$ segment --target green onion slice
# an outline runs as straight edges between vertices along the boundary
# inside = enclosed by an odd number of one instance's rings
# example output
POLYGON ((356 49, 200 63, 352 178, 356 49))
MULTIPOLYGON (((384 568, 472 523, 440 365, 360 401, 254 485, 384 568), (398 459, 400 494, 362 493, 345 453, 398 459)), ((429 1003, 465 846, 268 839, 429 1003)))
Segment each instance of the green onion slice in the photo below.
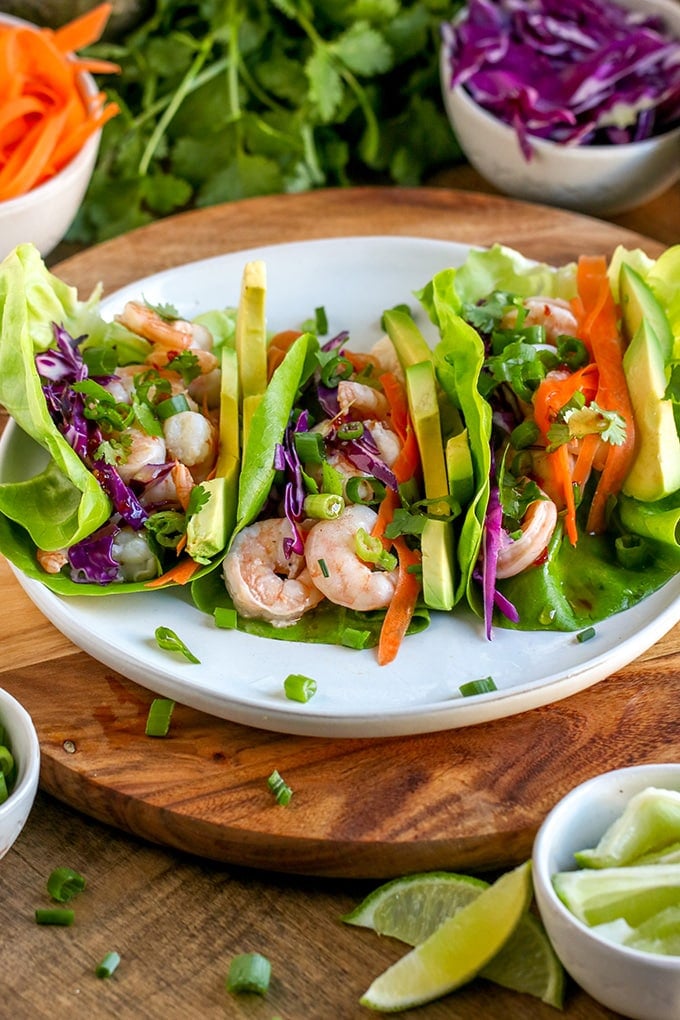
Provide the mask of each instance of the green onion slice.
POLYGON ((349 421, 337 427, 336 432, 337 438, 344 441, 347 440, 355 440, 361 438, 364 432, 364 426, 362 421, 349 421))
POLYGON ((214 611, 214 617, 216 626, 221 629, 237 629, 238 621, 238 616, 235 609, 228 607, 221 607, 217 606, 214 611))
POLYGON ((379 504, 385 496, 386 492, 386 488, 385 484, 373 476, 350 476, 345 483, 345 490, 348 500, 354 504, 365 505, 379 504))
POLYGON ((278 771, 274 770, 268 778, 267 782, 270 790, 275 797, 277 804, 285 806, 288 805, 292 797, 292 790, 282 778, 278 771))
POLYGON ((341 354, 330 359, 321 369, 320 375, 321 381, 324 385, 330 388, 337 388, 340 381, 348 379, 352 374, 354 370, 350 361, 341 354))
POLYGON ((191 410, 189 404, 184 394, 176 394, 159 402, 155 408, 156 415, 162 420, 166 420, 176 414, 191 410))
POLYGON ((44 925, 71 926, 75 918, 75 912, 70 908, 38 908, 35 912, 35 919, 38 924, 44 925))
POLYGON ((284 690, 286 697, 290 700, 306 703, 313 697, 317 690, 317 684, 314 679, 301 674, 289 674, 284 681, 284 690))
POLYGON ((470 681, 463 684, 459 687, 460 694, 465 697, 496 691, 497 689, 495 682, 491 676, 486 677, 470 681))
POLYGON ((325 450, 323 436, 318 432, 309 432, 296 432, 293 437, 295 448, 299 458, 304 463, 323 463, 325 450))
POLYGON ((360 630, 356 628, 347 627, 342 630, 340 637, 340 642, 343 646, 356 649, 364 649, 371 637, 371 632, 367 630, 360 630))
POLYGON ((117 968, 120 963, 120 955, 114 951, 109 951, 95 969, 95 973, 98 978, 107 978, 111 976, 117 968))
POLYGON ((68 902, 85 889, 86 881, 81 874, 68 867, 59 867, 51 872, 47 880, 47 890, 51 898, 57 902, 64 903, 68 902))
POLYGON ((156 698, 152 702, 148 713, 145 730, 145 735, 153 737, 164 737, 168 734, 175 703, 172 699, 156 698))
POLYGON ((596 632, 594 627, 590 627, 577 634, 577 641, 581 643, 585 642, 596 636, 596 632))
POLYGON ((316 493, 305 496, 303 507, 303 512, 309 518, 321 520, 335 520, 341 515, 345 508, 345 503, 343 497, 332 493, 316 493))
POLYGON ((355 550, 358 557, 365 562, 372 564, 383 570, 390 571, 396 568, 398 561, 396 557, 385 549, 380 539, 371 535, 363 528, 359 528, 355 536, 355 550))
POLYGON ((271 975, 271 965, 268 959, 259 953, 253 952, 238 955, 231 960, 226 981, 227 990, 236 993, 249 992, 264 995, 268 991, 271 975))
POLYGON ((158 627, 155 631, 155 637, 158 645, 161 649, 180 653, 192 663, 199 664, 200 660, 196 657, 193 654, 175 632, 169 628, 165 627, 158 627))

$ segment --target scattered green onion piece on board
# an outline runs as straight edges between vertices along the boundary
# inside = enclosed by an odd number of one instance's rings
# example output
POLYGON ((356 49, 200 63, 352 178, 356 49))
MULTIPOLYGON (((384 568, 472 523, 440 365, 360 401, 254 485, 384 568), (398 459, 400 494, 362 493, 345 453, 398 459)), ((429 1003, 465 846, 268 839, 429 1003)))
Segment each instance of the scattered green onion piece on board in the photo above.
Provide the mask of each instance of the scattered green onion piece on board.
POLYGON ((191 410, 185 395, 180 393, 167 398, 158 403, 155 407, 155 411, 159 419, 166 420, 176 414, 191 410))
POLYGON ((115 950, 107 953, 95 969, 96 976, 103 979, 111 976, 117 968, 120 963, 120 956, 115 950))
POLYGON ((71 926, 76 916, 72 908, 38 908, 35 912, 35 919, 37 923, 42 925, 71 926))
POLYGON ((594 627, 590 627, 577 634, 577 641, 580 643, 586 642, 596 636, 596 632, 594 627))
POLYGON ((340 496, 332 493, 317 493, 305 496, 303 507, 303 513, 309 518, 320 520, 335 520, 341 515, 345 507, 344 499, 340 496))
POLYGON ((235 609, 228 607, 216 607, 214 611, 214 617, 216 626, 221 629, 237 629, 238 616, 235 609))
POLYGON ((172 699, 157 698, 153 700, 150 706, 147 718, 145 730, 145 735, 153 737, 164 737, 168 734, 175 703, 172 699))
POLYGON ((175 632, 166 627, 158 627, 155 632, 155 637, 158 644, 161 649, 180 653, 192 663, 199 664, 200 660, 196 657, 193 654, 175 632))
POLYGON ((290 674, 285 678, 284 685, 284 690, 286 697, 290 700, 306 703, 313 697, 317 690, 317 684, 314 679, 301 674, 290 674))
POLYGON ((277 804, 284 806, 288 805, 292 797, 292 790, 282 778, 277 770, 274 770, 268 778, 267 782, 270 790, 275 797, 277 804))
POLYGON ((487 677, 481 678, 464 683, 459 688, 461 695, 465 697, 496 691, 497 687, 492 677, 487 677))
POLYGON ((322 463, 324 459, 324 443, 323 438, 320 433, 310 432, 298 432, 293 435, 295 448, 299 458, 304 463, 322 463))
POLYGON ((87 882, 82 875, 69 867, 61 867, 52 871, 47 880, 47 890, 51 898, 56 901, 62 903, 68 902, 84 890, 87 882))
POLYGON ((268 959, 259 953, 253 952, 238 955, 232 959, 226 981, 227 988, 230 992, 239 993, 248 992, 263 995, 267 992, 271 976, 271 965, 268 959))

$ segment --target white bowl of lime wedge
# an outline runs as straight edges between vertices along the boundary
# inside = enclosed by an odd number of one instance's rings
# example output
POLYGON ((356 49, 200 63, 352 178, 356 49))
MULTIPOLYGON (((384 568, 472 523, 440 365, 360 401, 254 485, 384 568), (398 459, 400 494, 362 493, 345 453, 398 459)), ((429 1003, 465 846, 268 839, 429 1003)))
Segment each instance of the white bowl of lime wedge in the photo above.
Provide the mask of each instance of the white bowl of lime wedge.
POLYGON ((536 899, 545 928, 561 961, 572 978, 598 1002, 633 1020, 676 1020, 680 1015, 680 763, 638 765, 599 775, 578 786, 557 803, 539 829, 533 849, 533 876, 536 899))

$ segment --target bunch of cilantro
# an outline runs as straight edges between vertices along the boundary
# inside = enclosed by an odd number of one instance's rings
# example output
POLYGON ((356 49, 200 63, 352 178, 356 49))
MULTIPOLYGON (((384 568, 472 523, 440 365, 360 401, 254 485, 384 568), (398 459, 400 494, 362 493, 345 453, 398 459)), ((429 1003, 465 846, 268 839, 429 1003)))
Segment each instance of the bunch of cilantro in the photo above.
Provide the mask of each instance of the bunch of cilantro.
POLYGON ((460 0, 266 0, 157 0, 147 18, 125 38, 93 47, 90 52, 120 64, 121 74, 101 82, 122 112, 105 126, 97 166, 69 241, 96 243, 177 211, 255 196, 333 186, 380 183, 419 184, 427 173, 462 157, 443 110, 438 73, 440 27, 461 5, 460 0))

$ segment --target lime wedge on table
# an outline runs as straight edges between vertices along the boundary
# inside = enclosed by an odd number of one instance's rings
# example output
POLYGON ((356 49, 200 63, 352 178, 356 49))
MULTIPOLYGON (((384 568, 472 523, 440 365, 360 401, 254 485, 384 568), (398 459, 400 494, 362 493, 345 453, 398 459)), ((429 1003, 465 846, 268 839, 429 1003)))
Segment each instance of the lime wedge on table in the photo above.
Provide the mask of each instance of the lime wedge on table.
MULTIPOLYGON (((372 892, 352 911, 341 919, 347 923, 372 929, 379 934, 396 938, 413 946, 420 944, 448 919, 479 896, 490 884, 478 878, 449 872, 429 872, 396 879, 381 886, 372 892)), ((564 992, 564 971, 539 919, 528 913, 521 918, 517 927, 503 947, 479 973, 481 977, 518 992, 533 995, 550 1005, 561 1008, 564 992)))
POLYGON ((470 980, 493 958, 511 935, 528 909, 532 897, 531 862, 527 862, 505 874, 441 924, 432 934, 379 976, 361 998, 361 1004, 380 1011, 399 1011, 422 1004, 444 995, 470 980))
POLYGON ((637 859, 644 855, 655 854, 680 841, 680 791, 648 787, 631 798, 623 812, 605 832, 596 847, 577 852, 574 857, 583 868, 604 868, 637 864, 637 859))
POLYGON ((636 927, 656 913, 670 906, 680 905, 680 864, 666 864, 653 867, 647 865, 598 869, 586 869, 569 872, 560 872, 553 876, 553 884, 556 894, 574 915, 589 926, 597 925, 623 917, 631 926, 636 927))

